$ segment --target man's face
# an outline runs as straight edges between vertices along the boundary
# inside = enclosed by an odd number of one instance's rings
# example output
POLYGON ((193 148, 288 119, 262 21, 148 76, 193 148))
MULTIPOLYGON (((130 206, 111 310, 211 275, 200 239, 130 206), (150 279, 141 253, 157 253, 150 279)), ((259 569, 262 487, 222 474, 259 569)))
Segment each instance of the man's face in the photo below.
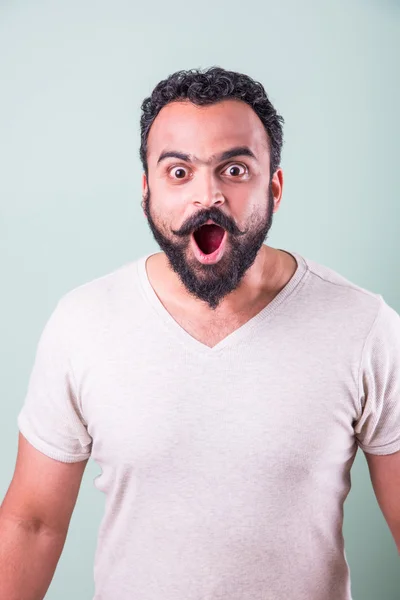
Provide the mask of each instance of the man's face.
POLYGON ((270 158, 266 133, 260 119, 246 103, 234 100, 226 100, 217 104, 199 107, 187 101, 171 103, 164 107, 157 116, 150 130, 148 141, 148 179, 143 175, 143 206, 153 235, 167 257, 172 269, 176 272, 190 294, 206 303, 214 310, 223 298, 237 287, 248 269, 254 262, 272 224, 272 214, 277 210, 281 196, 282 178, 281 169, 277 170, 270 183, 269 162, 270 158))

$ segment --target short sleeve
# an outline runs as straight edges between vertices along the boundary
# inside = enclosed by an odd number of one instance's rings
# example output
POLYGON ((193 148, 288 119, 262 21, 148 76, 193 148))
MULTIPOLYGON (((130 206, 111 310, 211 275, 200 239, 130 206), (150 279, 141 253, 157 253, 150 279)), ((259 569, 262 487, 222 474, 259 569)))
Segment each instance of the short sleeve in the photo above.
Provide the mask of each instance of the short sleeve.
POLYGON ((19 430, 35 448, 51 458, 68 463, 81 461, 90 457, 92 440, 88 432, 78 401, 68 348, 68 313, 60 300, 46 323, 40 337, 24 403, 17 419, 19 430))
POLYGON ((364 345, 361 361, 358 381, 359 389, 360 415, 354 427, 357 442, 361 449, 367 453, 379 455, 392 454, 400 449, 400 315, 384 301, 380 295, 380 307, 374 323, 364 345))

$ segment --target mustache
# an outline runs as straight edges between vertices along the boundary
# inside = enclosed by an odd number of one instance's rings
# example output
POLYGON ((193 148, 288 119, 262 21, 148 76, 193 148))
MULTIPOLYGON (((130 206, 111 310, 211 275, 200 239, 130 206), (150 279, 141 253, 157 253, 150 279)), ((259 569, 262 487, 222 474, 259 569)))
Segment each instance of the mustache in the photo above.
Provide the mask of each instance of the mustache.
POLYGON ((201 211, 192 216, 177 230, 171 230, 176 236, 183 237, 189 235, 203 225, 209 220, 213 220, 213 223, 221 227, 232 235, 241 236, 246 234, 248 230, 241 231, 233 221, 222 212, 213 207, 210 209, 201 211))

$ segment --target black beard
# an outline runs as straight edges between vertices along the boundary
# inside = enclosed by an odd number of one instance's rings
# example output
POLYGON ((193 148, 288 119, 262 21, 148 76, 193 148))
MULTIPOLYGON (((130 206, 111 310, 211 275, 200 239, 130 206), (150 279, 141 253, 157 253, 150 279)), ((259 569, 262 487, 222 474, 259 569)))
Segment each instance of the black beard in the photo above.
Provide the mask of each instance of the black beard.
POLYGON ((156 241, 165 253, 172 269, 178 276, 190 294, 196 298, 206 302, 211 309, 215 310, 224 297, 237 288, 244 275, 254 262, 272 225, 274 203, 270 185, 268 191, 268 199, 265 215, 261 219, 257 216, 251 219, 246 231, 240 231, 232 220, 215 207, 198 212, 186 222, 178 231, 172 230, 173 235, 179 239, 175 242, 165 236, 155 223, 151 214, 150 199, 150 189, 143 200, 143 205, 151 231, 156 241), (224 255, 218 263, 209 265, 203 265, 194 258, 191 262, 187 259, 188 249, 190 242, 190 234, 209 219, 223 227, 228 233, 224 255))

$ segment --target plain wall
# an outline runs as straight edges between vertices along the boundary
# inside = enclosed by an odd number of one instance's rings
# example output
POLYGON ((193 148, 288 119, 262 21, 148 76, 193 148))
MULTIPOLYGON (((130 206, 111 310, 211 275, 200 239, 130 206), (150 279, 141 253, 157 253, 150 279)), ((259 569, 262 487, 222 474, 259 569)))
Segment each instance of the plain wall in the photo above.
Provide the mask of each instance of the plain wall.
MULTIPOLYGON (((18 432, 16 419, 23 402, 39 336, 57 300, 70 289, 111 271, 146 253, 158 250, 141 209, 141 166, 138 158, 140 105, 158 81, 176 70, 217 65, 246 73, 262 82, 279 113, 285 118, 282 164, 285 177, 283 199, 268 238, 268 245, 298 252, 333 269, 364 288, 379 293, 400 313, 399 252, 400 201, 399 196, 399 65, 400 2, 385 0, 305 0, 202 2, 193 4, 179 0, 146 2, 73 0, 55 1, 0 1, 0 328, 0 392, 1 414, 0 445, 0 500, 6 492, 15 466, 18 432)), ((345 505, 345 551, 350 565, 354 600, 391 600, 400 599, 400 564, 395 544, 374 495, 364 455, 359 450, 352 471, 352 489, 345 505)), ((89 460, 64 549, 46 600, 90 600, 93 593, 93 562, 97 534, 105 499, 92 483, 100 468, 89 460)))

